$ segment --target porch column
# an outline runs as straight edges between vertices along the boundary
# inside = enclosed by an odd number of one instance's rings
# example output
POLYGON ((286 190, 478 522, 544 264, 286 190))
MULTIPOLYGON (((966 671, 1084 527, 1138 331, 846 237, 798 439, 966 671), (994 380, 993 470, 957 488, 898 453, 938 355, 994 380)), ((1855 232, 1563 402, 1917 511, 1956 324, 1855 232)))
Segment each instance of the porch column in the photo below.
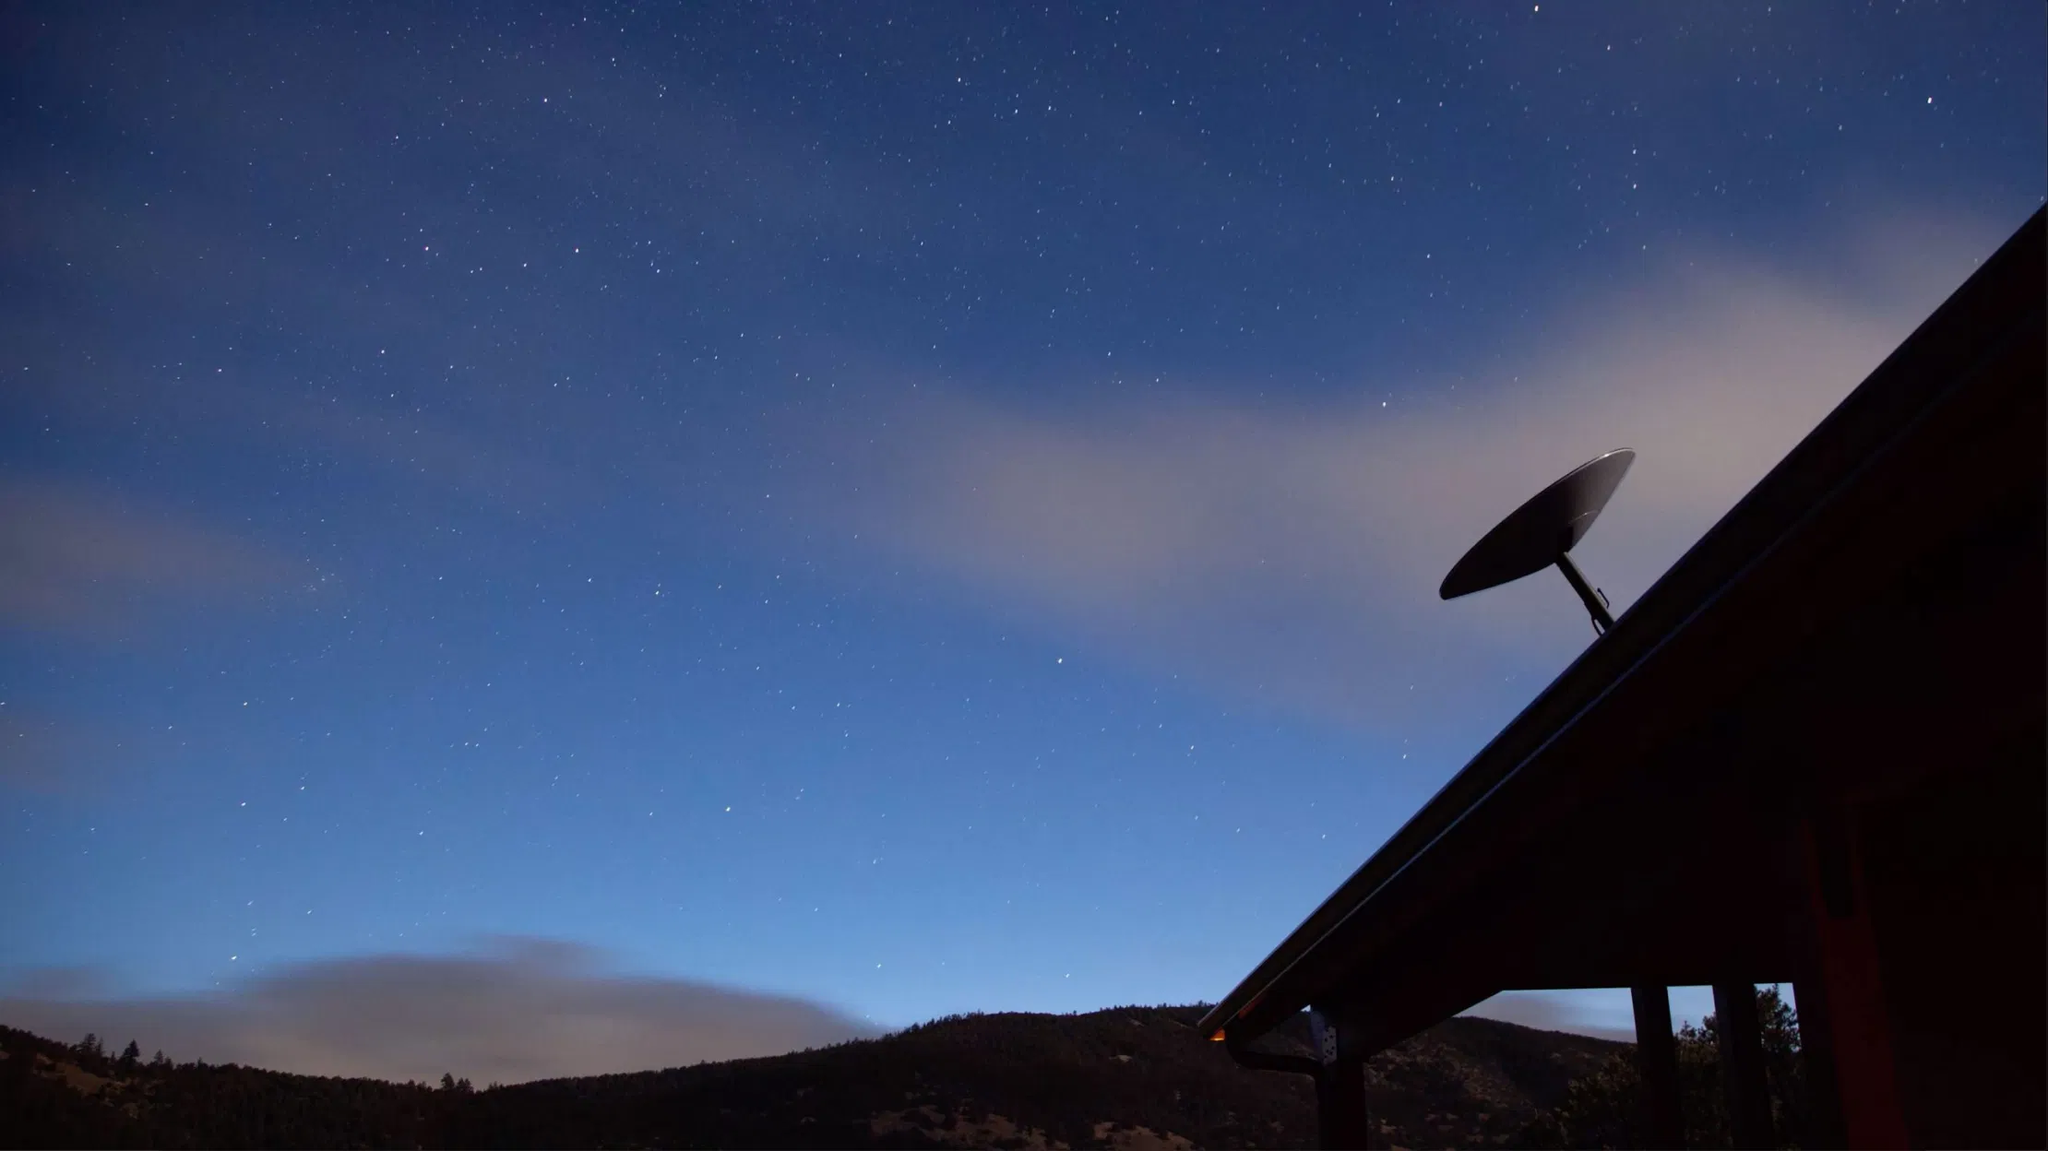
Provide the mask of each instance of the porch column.
POLYGON ((1775 1148, 1769 1093, 1763 1055, 1754 983, 1717 983, 1713 985, 1722 1076, 1734 1148, 1775 1148))
POLYGON ((1318 1129, 1318 1146, 1326 1151, 1367 1148, 1370 1128, 1365 1092, 1364 1061, 1348 1050, 1350 1045, 1341 1042, 1343 1025, 1331 1014, 1312 1009, 1310 1017, 1312 1035, 1320 1065, 1316 1078, 1318 1129))
POLYGON ((1676 1051, 1667 986, 1632 986, 1638 1060, 1643 1092, 1644 1138, 1647 1146, 1676 1149, 1683 1147, 1683 1132, 1677 1071, 1676 1051))
POLYGON ((1799 1146, 1817 1151, 1847 1151, 1850 1145, 1844 1132, 1840 1090, 1833 1047, 1833 1032, 1827 1012, 1827 997, 1822 980, 1809 976, 1794 981, 1801 1052, 1800 1058, 1806 1109, 1806 1130, 1798 1135, 1799 1146))
POLYGON ((1830 805, 1816 812, 1804 825, 1806 905, 1813 931, 1814 975, 1805 985, 1795 985, 1802 1022, 1802 1043, 1810 1053, 1817 1049, 1803 1038, 1809 1011, 1827 1031, 1819 1053, 1830 1057, 1831 1072, 1836 1090, 1832 1107, 1820 1112, 1824 1120, 1839 1116, 1841 1142, 1851 1147, 1878 1149, 1906 1148, 1910 1143, 1899 1100, 1889 1018, 1852 811, 1830 805))

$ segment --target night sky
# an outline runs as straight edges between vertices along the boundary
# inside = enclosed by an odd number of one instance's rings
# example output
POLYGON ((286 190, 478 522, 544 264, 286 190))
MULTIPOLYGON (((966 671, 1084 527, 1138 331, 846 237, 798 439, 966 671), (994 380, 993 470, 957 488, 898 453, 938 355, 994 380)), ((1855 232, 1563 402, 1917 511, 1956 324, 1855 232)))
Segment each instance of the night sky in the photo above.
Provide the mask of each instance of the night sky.
MULTIPOLYGON (((1220 998, 1593 638, 1582 609, 1550 575, 1446 604, 1434 587, 1469 542, 1543 483, 1609 447, 1641 457, 1578 559, 1624 608, 2044 200, 2048 43, 2039 4, 1535 5, 893 6, 9 5, 0 21, 0 1020, 293 1069, 515 1077, 757 1053, 966 1010, 1066 1010, 1220 998)), ((1503 1001, 1509 1017, 1626 1030, 1625 994, 1503 1001)))

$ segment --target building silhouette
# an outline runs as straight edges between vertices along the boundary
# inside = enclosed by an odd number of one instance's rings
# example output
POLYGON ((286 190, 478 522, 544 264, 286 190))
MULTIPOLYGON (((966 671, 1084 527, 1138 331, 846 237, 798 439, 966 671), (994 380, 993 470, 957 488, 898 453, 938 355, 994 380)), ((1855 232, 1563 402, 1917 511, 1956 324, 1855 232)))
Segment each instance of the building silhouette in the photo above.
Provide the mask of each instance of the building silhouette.
POLYGON ((1206 1017, 1201 1029, 1248 1066, 1316 1076, 1323 1146, 1366 1146, 1365 1059, 1503 990, 1630 986, 1634 994, 1649 1145, 1681 1145, 1668 986, 1713 985, 1729 1120, 1737 1147, 2048 1146, 2044 910, 2048 671, 2048 413, 2044 413, 2044 218, 2039 211, 1770 473, 1206 1017), (1791 983, 1797 1000, 1810 1130, 1773 1132, 1755 1012, 1755 983, 1791 983), (1267 1055, 1258 1039, 1305 1007, 1313 1012, 1320 1059, 1267 1055))

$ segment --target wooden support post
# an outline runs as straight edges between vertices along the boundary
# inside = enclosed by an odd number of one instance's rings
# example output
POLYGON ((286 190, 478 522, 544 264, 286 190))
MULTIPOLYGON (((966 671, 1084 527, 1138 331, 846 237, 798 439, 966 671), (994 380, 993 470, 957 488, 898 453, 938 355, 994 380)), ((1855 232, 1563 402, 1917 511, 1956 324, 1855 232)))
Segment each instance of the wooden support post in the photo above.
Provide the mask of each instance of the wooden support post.
MULTIPOLYGON (((1783 1139, 1814 1151, 1846 1151, 1849 1145, 1843 1128, 1833 1035, 1821 967, 1815 904, 1809 893, 1813 870, 1808 826, 1803 819, 1790 821, 1784 828, 1784 889, 1791 894, 1784 902, 1799 1033, 1802 1127, 1780 1133, 1783 1139)), ((1838 905, 1848 897, 1838 886, 1822 903, 1838 905)), ((1824 802, 1809 794, 1806 805, 1810 811, 1824 802)))
POLYGON ((1667 986, 1657 985, 1631 987, 1642 1089, 1643 1135, 1646 1146, 1676 1149, 1683 1147, 1683 1131, 1674 1037, 1667 986))
POLYGON ((1811 977, 1794 981, 1801 1052, 1806 1130, 1797 1134, 1799 1146, 1817 1151, 1846 1151, 1850 1147, 1844 1129, 1832 1028, 1828 1013, 1828 999, 1822 979, 1811 977))
POLYGON ((1733 1146, 1739 1149, 1776 1147, 1754 983, 1717 983, 1713 984, 1722 1079, 1727 1103, 1733 1146))
POLYGON ((1879 1149, 1908 1147, 1908 1135, 1899 1101, 1889 1018, 1853 820, 1848 811, 1825 807, 1808 820, 1805 827, 1807 907, 1813 929, 1818 971, 1806 985, 1795 985, 1804 1036, 1810 1011, 1825 1028, 1825 1044, 1836 1089, 1834 1113, 1839 1114, 1842 1144, 1853 1147, 1879 1149))
POLYGON ((1364 1061, 1348 1050, 1349 1044, 1342 1042, 1342 1026, 1334 1016, 1319 1010, 1311 1010, 1311 1030, 1320 1066, 1316 1076, 1318 1127, 1318 1146, 1326 1151, 1368 1148, 1369 1120, 1364 1081, 1364 1061))
POLYGON ((1365 1094, 1363 1064, 1352 1059, 1324 1065, 1316 1079, 1318 1112, 1318 1146, 1326 1151, 1361 1151, 1368 1146, 1369 1123, 1365 1094))

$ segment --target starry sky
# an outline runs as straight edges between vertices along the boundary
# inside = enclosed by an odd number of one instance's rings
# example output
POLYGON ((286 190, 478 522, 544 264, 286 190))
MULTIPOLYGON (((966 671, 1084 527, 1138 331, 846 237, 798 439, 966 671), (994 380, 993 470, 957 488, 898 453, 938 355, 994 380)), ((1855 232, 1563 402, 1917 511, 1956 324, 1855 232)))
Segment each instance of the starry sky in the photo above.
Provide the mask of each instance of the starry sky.
MULTIPOLYGON (((521 1076, 754 1053, 966 1010, 1065 1010, 1220 998, 1593 638, 1563 581, 1543 577, 1446 604, 1434 586, 1467 544, 1537 487, 1602 450, 1631 445, 1641 458, 1578 558, 1624 608, 2042 202, 2048 159, 2043 9, 2033 4, 1543 4, 997 5, 17 4, 0 17, 0 1022, 143 1032, 144 1047, 307 1070, 521 1076), (579 1050, 589 1025, 649 1028, 640 1044, 579 1050), (499 1066, 543 1027, 559 1061, 499 1066)), ((1626 1031, 1625 995, 1522 997, 1506 1014, 1626 1031)))

